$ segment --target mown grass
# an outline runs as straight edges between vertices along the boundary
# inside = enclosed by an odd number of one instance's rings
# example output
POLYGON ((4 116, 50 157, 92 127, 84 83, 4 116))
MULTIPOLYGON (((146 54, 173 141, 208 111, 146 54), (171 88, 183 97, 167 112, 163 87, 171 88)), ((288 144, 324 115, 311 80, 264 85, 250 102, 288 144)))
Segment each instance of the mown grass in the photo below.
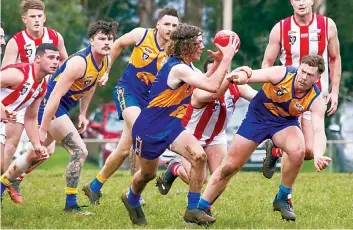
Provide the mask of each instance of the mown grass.
MULTIPOLYGON (((278 189, 279 173, 275 174, 274 178, 270 180, 264 178, 260 172, 241 172, 232 179, 226 191, 213 207, 213 213, 218 221, 210 228, 314 228, 318 229, 339 228, 353 228, 353 175, 349 174, 304 172, 300 174, 293 192, 293 200, 297 218, 297 222, 288 222, 282 220, 279 213, 272 211, 272 200, 278 189)), ((97 214, 93 216, 86 216, 62 214, 65 198, 64 192, 65 182, 64 172, 69 157, 59 148, 57 153, 37 170, 33 172, 23 180, 22 189, 25 203, 20 205, 13 204, 5 193, 1 217, 1 229, 11 228, 54 229, 83 229, 140 228, 131 224, 126 211, 120 199, 121 194, 127 190, 130 180, 129 173, 125 171, 118 171, 104 186, 101 206, 90 206, 86 209, 97 214)), ((147 226, 141 228, 155 229, 174 228, 203 228, 198 226, 185 226, 182 217, 186 206, 188 187, 178 179, 167 196, 160 195, 152 182, 148 185, 143 195, 147 203, 144 209, 148 222, 147 226)), ((80 187, 85 183, 91 180, 98 172, 97 166, 87 163, 82 172, 80 187)), ((79 203, 82 205, 90 203, 81 190, 79 196, 79 203)), ((312 171, 312 162, 304 167, 304 171, 312 171)))

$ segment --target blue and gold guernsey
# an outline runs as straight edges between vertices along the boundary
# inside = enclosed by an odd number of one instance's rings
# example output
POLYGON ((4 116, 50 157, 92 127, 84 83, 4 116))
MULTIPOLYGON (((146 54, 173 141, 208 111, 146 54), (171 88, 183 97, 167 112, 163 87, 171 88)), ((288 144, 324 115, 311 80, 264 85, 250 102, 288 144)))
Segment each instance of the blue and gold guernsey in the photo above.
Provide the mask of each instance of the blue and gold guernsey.
POLYGON ((139 43, 135 45, 129 61, 129 63, 124 72, 122 77, 118 82, 114 92, 114 98, 120 118, 122 119, 122 111, 126 108, 132 106, 136 106, 142 109, 147 105, 147 100, 153 83, 159 70, 160 70, 167 59, 165 51, 158 46, 156 35, 157 37, 157 29, 146 29, 144 36, 139 43))
POLYGON ((316 84, 313 85, 305 94, 305 95, 299 98, 295 96, 294 85, 297 73, 297 68, 290 66, 286 67, 286 73, 281 81, 274 85, 270 83, 265 83, 261 89, 250 103, 246 117, 238 131, 238 134, 250 140, 260 143, 264 140, 270 138, 279 131, 289 126, 299 126, 298 117, 305 112, 309 110, 312 103, 320 94, 320 91, 316 84))
POLYGON ((93 57, 90 46, 86 48, 77 52, 69 57, 51 77, 48 83, 48 88, 45 97, 42 102, 40 108, 38 118, 40 123, 41 121, 45 106, 47 101, 57 82, 61 76, 66 67, 68 60, 75 56, 79 56, 85 59, 86 65, 86 70, 82 77, 74 81, 72 85, 65 95, 61 99, 60 104, 56 113, 54 117, 59 117, 65 114, 68 114, 71 109, 77 105, 79 101, 90 89, 96 85, 98 81, 103 75, 106 72, 108 64, 108 57, 105 57, 103 61, 102 66, 99 68, 93 57))
POLYGON ((169 73, 174 66, 183 63, 180 59, 171 56, 156 77, 156 80, 151 89, 147 107, 143 109, 141 113, 135 122, 132 129, 133 147, 135 153, 146 159, 151 160, 155 159, 160 156, 185 128, 182 124, 181 120, 185 114, 192 95, 193 87, 186 83, 181 83, 177 88, 173 89, 167 85, 167 81, 169 73))

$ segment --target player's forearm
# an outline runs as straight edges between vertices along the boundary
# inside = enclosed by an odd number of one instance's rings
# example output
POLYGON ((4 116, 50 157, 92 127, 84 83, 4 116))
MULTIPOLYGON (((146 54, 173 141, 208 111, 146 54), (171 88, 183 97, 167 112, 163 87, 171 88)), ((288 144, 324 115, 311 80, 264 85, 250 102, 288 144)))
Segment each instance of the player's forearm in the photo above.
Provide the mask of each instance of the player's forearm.
POLYGON ((211 86, 215 87, 215 92, 213 93, 218 93, 219 90, 225 76, 227 72, 232 59, 225 57, 227 58, 223 58, 217 69, 212 75, 212 76, 208 78, 208 82, 211 86))
POLYGON ((314 156, 323 156, 325 152, 326 149, 327 139, 324 131, 320 131, 322 132, 314 132, 313 145, 313 152, 314 156))
POLYGON ((50 123, 53 117, 54 117, 59 105, 61 97, 54 94, 52 94, 49 99, 45 107, 44 112, 42 119, 41 125, 41 129, 43 129, 47 131, 49 129, 50 123))
POLYGON ((332 89, 331 92, 338 95, 341 76, 341 57, 339 56, 340 57, 332 58, 330 60, 330 75, 331 85, 332 89))
POLYGON ((24 124, 27 135, 33 146, 36 146, 41 145, 39 137, 38 127, 38 123, 37 118, 36 116, 32 117, 33 116, 25 116, 25 120, 24 124))
POLYGON ((123 47, 120 42, 118 38, 113 44, 111 49, 112 49, 110 56, 110 62, 108 66, 107 71, 109 73, 113 64, 118 56, 119 56, 123 48, 123 47))

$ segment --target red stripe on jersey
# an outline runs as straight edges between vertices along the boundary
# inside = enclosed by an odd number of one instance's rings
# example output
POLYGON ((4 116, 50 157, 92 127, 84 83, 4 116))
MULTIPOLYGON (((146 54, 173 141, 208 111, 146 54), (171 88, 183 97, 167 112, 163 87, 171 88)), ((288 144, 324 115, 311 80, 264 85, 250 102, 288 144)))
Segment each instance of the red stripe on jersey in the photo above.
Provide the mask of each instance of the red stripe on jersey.
POLYGON ((239 99, 240 95, 240 94, 239 90, 238 85, 234 84, 230 84, 229 89, 230 93, 233 97, 233 103, 234 103, 239 99))
POLYGON ((37 47, 42 44, 42 41, 45 34, 45 30, 43 27, 43 33, 41 37, 36 39, 35 39, 32 37, 30 35, 27 31, 28 30, 24 30, 26 34, 29 38, 35 42, 35 46, 37 47))
POLYGON ((281 21, 283 21, 283 44, 286 54, 286 58, 285 56, 286 62, 285 60, 285 65, 288 66, 292 65, 292 59, 291 46, 289 38, 289 32, 291 29, 291 17, 289 17, 281 21))
POLYGON ((191 102, 190 102, 187 108, 187 110, 182 120, 182 124, 185 128, 186 127, 191 119, 193 112, 193 108, 191 104, 191 102))
POLYGON ((309 27, 307 26, 300 26, 300 58, 299 63, 301 63, 301 59, 305 56, 309 54, 309 27))
POLYGON ((12 64, 7 66, 1 69, 4 70, 10 68, 16 68, 20 70, 23 73, 24 77, 22 81, 19 85, 19 86, 14 89, 9 95, 4 98, 3 97, 2 104, 5 106, 7 106, 13 103, 17 100, 20 95, 21 89, 23 88, 23 84, 27 81, 29 73, 28 75, 29 69, 29 64, 24 65, 21 63, 19 64, 12 64))
POLYGON ((53 42, 52 44, 57 47, 58 45, 58 33, 56 31, 49 28, 47 28, 48 33, 49 37, 53 42))
POLYGON ((316 15, 317 17, 317 28, 321 31, 318 34, 318 55, 322 56, 324 51, 326 47, 326 34, 325 21, 325 17, 320 15, 316 15))
POLYGON ((21 57, 20 58, 20 61, 24 63, 29 63, 29 57, 28 59, 25 47, 26 43, 22 33, 22 31, 14 35, 13 39, 15 40, 18 48, 18 52, 17 56, 21 57))
POLYGON ((214 129, 209 139, 207 141, 206 139, 206 144, 208 144, 212 142, 215 136, 216 136, 222 131, 225 121, 227 108, 224 100, 224 96, 222 96, 219 98, 220 106, 220 111, 219 116, 214 129))
POLYGON ((196 126, 194 133, 194 135, 199 141, 202 137, 202 135, 213 113, 213 110, 215 103, 209 103, 211 104, 207 105, 199 121, 196 126))

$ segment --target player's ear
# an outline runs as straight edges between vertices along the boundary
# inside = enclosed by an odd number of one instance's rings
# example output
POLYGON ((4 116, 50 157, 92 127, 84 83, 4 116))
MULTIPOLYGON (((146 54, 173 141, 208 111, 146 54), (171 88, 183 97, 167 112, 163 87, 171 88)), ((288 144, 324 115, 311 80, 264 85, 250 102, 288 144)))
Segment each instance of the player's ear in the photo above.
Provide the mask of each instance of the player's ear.
POLYGON ((26 24, 27 20, 26 16, 24 15, 22 15, 21 18, 24 24, 26 24))
POLYGON ((45 24, 46 20, 46 15, 44 13, 43 18, 44 16, 43 21, 45 24))
POLYGON ((90 38, 89 40, 91 47, 93 44, 93 38, 90 38))

